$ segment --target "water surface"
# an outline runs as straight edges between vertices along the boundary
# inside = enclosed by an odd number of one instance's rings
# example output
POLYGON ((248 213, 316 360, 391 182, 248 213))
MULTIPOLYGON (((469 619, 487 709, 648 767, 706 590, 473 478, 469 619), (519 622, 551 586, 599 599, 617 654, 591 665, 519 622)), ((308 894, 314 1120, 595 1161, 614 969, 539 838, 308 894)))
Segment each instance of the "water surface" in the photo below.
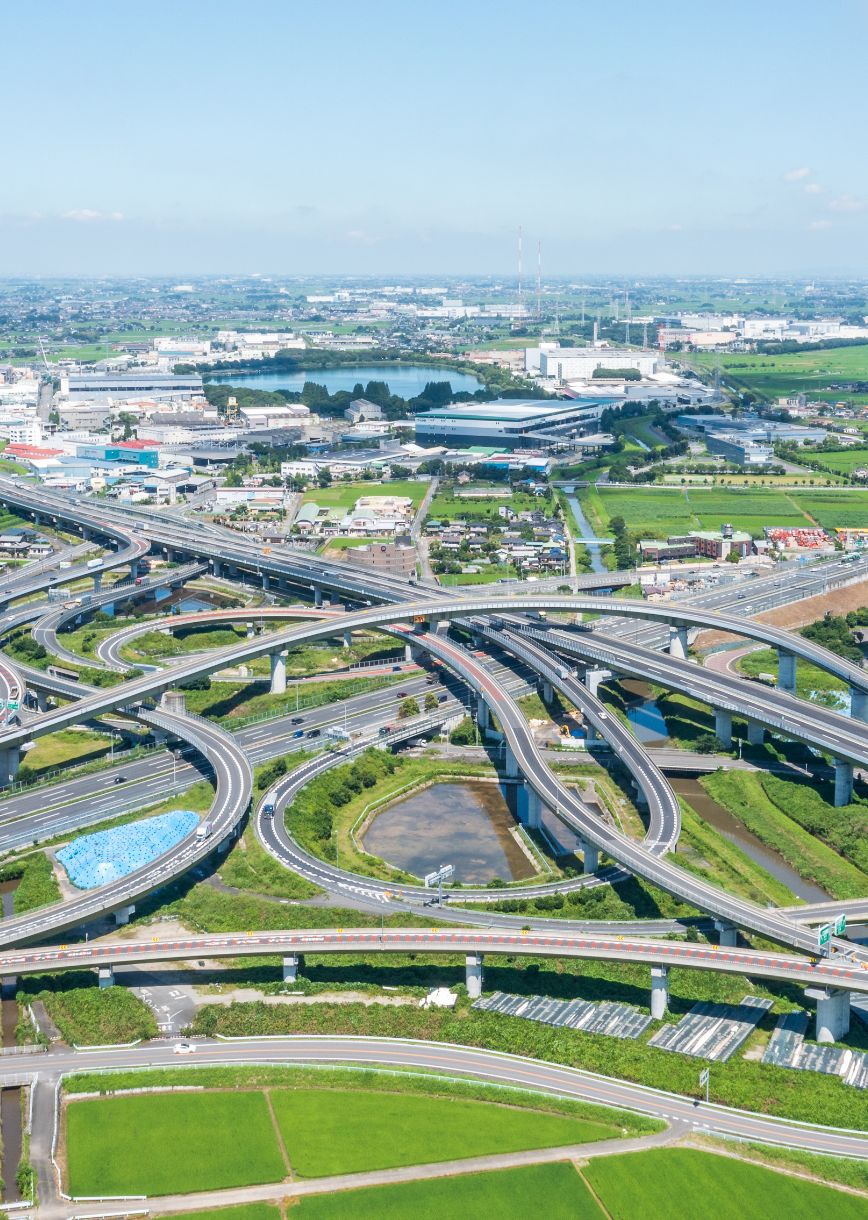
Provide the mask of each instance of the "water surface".
POLYGON ((307 369, 296 372, 260 372, 247 374, 222 371, 206 378, 207 381, 269 391, 283 390, 300 392, 307 380, 326 386, 330 394, 340 391, 352 392, 358 383, 365 385, 370 381, 386 381, 391 393, 407 399, 418 396, 430 381, 442 382, 449 381, 454 392, 474 392, 483 385, 475 376, 434 365, 385 364, 345 366, 307 369))

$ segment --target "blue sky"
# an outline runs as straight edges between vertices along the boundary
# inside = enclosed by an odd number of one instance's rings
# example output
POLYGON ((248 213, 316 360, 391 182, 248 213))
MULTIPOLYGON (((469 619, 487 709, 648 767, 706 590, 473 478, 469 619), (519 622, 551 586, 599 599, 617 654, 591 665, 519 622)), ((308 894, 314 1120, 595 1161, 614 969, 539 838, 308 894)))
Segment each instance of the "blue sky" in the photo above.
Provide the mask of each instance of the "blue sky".
POLYGON ((510 273, 515 267, 515 229, 522 224, 529 263, 540 239, 548 274, 868 274, 868 161, 863 154, 868 106, 864 84, 868 0, 728 0, 727 5, 539 0, 535 5, 469 0, 297 3, 293 0, 154 0, 146 5, 88 0, 5 6, 0 179, 0 274, 375 273, 510 273))

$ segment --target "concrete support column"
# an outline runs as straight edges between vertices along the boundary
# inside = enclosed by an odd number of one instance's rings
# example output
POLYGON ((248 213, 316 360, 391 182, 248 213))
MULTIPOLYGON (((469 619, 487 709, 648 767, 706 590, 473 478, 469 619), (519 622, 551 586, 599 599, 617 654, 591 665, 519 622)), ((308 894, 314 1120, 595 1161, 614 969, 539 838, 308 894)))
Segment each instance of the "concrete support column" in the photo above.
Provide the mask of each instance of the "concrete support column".
POLYGON ((584 685, 591 695, 596 697, 598 694, 599 687, 605 676, 608 671, 598 668, 591 668, 586 669, 582 680, 584 685))
POLYGON ((686 625, 682 624, 671 624, 670 627, 668 651, 671 656, 682 660, 687 659, 688 651, 688 629, 686 625))
POLYGON ((737 944, 738 931, 736 927, 725 920, 715 919, 714 922, 715 929, 719 937, 719 943, 721 946, 732 947, 737 944))
POLYGON ((262 573, 262 583, 263 591, 268 592, 270 591, 270 576, 266 573, 262 573))
POLYGON ((488 704, 482 697, 477 697, 477 723, 480 731, 484 732, 490 729, 491 725, 490 716, 490 710, 488 704))
POLYGON ((836 807, 847 805, 851 802, 853 793, 853 767, 851 763, 840 759, 835 761, 835 780, 834 803, 836 807))
POLYGON ((868 721, 868 691, 851 686, 849 689, 850 701, 850 717, 863 721, 868 721))
POLYGON ((37 708, 40 713, 44 713, 48 708, 48 695, 46 691, 41 690, 36 692, 37 708))
POLYGON ((0 751, 0 787, 13 783, 17 776, 20 764, 20 747, 14 746, 0 751))
POLYGON ((102 570, 98 570, 93 573, 93 589, 95 593, 99 593, 101 591, 102 583, 102 570))
POLYGON ((449 627, 449 619, 440 619, 435 616, 428 618, 428 627, 429 633, 441 635, 447 635, 449 627))
POLYGON ((644 791, 636 780, 633 780, 634 796, 634 802, 638 811, 647 811, 649 807, 648 799, 644 791))
POLYGON ((483 953, 467 953, 466 958, 466 984, 468 997, 474 1000, 480 998, 482 992, 483 976, 483 953))
POLYGON ((321 607, 323 603, 323 599, 322 588, 319 586, 313 586, 314 604, 315 607, 321 607))
POLYGON ((117 909, 114 913, 114 921, 117 926, 126 925, 135 911, 134 905, 130 905, 117 909))
POLYGON ((98 968, 98 974, 99 988, 104 989, 113 986, 115 982, 113 970, 110 966, 102 966, 98 968))
POLYGON ((410 644, 405 644, 404 653, 404 659, 405 663, 409 663, 415 660, 415 656, 413 648, 410 644))
POLYGON ((747 727, 747 740, 749 745, 763 745, 765 730, 763 725, 756 721, 748 720, 747 727))
POLYGON ((130 579, 134 581, 139 577, 139 566, 138 561, 135 560, 130 563, 129 572, 130 579))
POLYGON ((348 650, 352 645, 352 633, 349 629, 343 632, 343 647, 348 650))
POLYGON ((583 722, 585 734, 585 740, 587 744, 590 744, 600 740, 600 737, 591 721, 585 715, 583 722))
POLYGON ((805 989, 805 996, 816 1000, 817 1005, 815 1038, 817 1042, 824 1043, 839 1042, 850 1030, 850 991, 834 988, 811 988, 805 989))
POLYGON ((504 755, 504 767, 505 773, 508 778, 517 778, 519 774, 519 769, 518 762, 510 747, 506 743, 504 755))
POLYGON ((669 968, 664 965, 651 965, 651 1012, 652 1018, 659 1020, 663 1018, 667 1010, 669 998, 669 968))
POLYGON ((580 841, 583 858, 583 872, 586 874, 596 873, 599 867, 599 848, 585 839, 580 841))
POLYGON ((272 694, 285 693, 286 689, 286 660, 288 653, 286 649, 270 654, 271 672, 271 684, 270 689, 272 694))
POLYGON ((212 564, 213 573, 216 578, 222 578, 223 574, 223 565, 221 560, 213 559, 212 564))
POLYGON ((731 748, 732 744, 732 713, 722 709, 715 709, 715 734, 723 745, 727 748, 731 748))
POLYGON ((535 830, 540 829, 542 817, 542 806, 539 796, 526 782, 519 791, 517 803, 519 811, 519 820, 526 829, 535 830))
POLYGON ((778 664, 778 688, 789 693, 795 693, 796 687, 796 655, 782 648, 777 648, 778 664))
POLYGON ((543 679, 540 684, 540 695, 543 703, 550 704, 553 700, 553 687, 551 682, 543 679))
POLYGON ((283 956, 283 981, 286 983, 294 983, 297 981, 299 962, 299 955, 295 954, 292 954, 283 956))
POLYGON ((246 638, 249 640, 255 638, 255 625, 253 621, 246 621, 246 638))

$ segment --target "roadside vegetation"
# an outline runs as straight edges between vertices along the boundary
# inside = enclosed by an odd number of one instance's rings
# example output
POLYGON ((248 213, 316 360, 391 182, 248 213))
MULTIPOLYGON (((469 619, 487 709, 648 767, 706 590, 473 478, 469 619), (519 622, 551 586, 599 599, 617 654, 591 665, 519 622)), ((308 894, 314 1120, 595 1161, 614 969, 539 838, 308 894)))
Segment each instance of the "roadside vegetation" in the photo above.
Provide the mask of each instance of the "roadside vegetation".
POLYGON ((127 988, 120 986, 100 988, 93 972, 65 972, 57 975, 32 975, 21 978, 17 997, 19 1004, 32 1003, 35 999, 41 1001, 66 1042, 78 1046, 93 1046, 125 1043, 157 1036, 157 1025, 151 1010, 127 988))
POLYGON ((61 893, 51 862, 43 851, 33 851, 0 867, 0 881, 9 881, 17 879, 19 883, 13 894, 13 910, 16 916, 60 900, 61 893))

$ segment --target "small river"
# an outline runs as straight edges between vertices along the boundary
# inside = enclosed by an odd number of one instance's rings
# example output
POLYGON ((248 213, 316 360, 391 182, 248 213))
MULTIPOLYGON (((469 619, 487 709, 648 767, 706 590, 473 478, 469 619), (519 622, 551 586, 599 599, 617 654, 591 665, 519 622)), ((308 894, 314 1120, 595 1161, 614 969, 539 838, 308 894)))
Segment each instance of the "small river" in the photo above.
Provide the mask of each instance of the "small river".
POLYGON ((585 540, 596 538, 595 534, 581 507, 574 488, 564 488, 564 494, 571 509, 578 532, 574 535, 576 542, 581 542, 588 549, 591 566, 591 570, 595 573, 604 573, 608 570, 601 557, 601 544, 597 542, 590 542, 585 540))
POLYGON ((455 868, 455 880, 465 884, 483 885, 497 877, 505 881, 519 880, 532 876, 535 870, 511 833, 516 823, 497 784, 475 782, 442 782, 393 803, 378 814, 364 834, 363 843, 365 850, 419 878, 446 863, 455 868))
POLYGON ((450 382, 453 392, 473 392, 482 387, 482 383, 474 376, 438 366, 384 363, 373 365, 345 365, 333 367, 305 369, 298 372, 261 372, 246 374, 221 371, 205 377, 207 381, 269 391, 283 390, 300 392, 307 380, 326 386, 330 394, 340 391, 352 392, 357 384, 365 385, 370 381, 385 381, 392 393, 406 399, 417 397, 429 381, 450 382))

